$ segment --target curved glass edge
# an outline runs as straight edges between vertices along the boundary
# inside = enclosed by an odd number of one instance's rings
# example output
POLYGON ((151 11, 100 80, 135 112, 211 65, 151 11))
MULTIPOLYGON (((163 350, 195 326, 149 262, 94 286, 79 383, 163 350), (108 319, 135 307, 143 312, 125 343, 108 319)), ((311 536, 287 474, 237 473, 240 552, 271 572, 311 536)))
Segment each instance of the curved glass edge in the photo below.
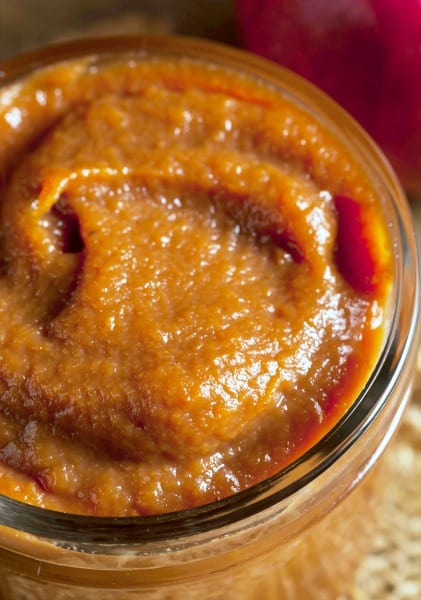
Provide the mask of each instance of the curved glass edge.
POLYGON ((37 68, 45 67, 56 62, 86 57, 103 59, 154 54, 190 57, 238 69, 276 87, 291 96, 311 113, 317 105, 317 115, 329 127, 341 132, 341 138, 350 136, 354 145, 362 157, 373 163, 372 155, 384 189, 388 189, 385 209, 390 212, 390 226, 396 233, 393 242, 398 258, 396 267, 398 279, 394 295, 395 304, 387 338, 371 377, 351 408, 323 438, 302 456, 272 477, 241 492, 214 503, 178 512, 144 517, 96 517, 62 513, 34 506, 0 495, 0 524, 46 539, 72 544, 132 545, 186 537, 216 529, 243 520, 279 503, 317 478, 342 456, 371 426, 383 409, 407 363, 413 364, 415 357, 415 341, 419 335, 420 280, 415 238, 409 209, 402 189, 387 160, 373 141, 345 111, 325 94, 300 77, 275 64, 241 50, 214 42, 185 37, 150 35, 86 39, 48 46, 0 63, 0 86, 20 80, 37 68), (412 291, 412 296, 405 295, 405 307, 401 300, 404 291, 412 291))

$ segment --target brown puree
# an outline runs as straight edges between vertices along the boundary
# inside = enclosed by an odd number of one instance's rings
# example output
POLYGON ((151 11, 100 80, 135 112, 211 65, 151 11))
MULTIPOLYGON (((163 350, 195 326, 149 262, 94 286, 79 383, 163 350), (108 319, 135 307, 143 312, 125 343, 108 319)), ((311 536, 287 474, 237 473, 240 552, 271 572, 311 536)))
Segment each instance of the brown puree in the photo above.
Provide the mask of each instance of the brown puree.
POLYGON ((312 117, 268 86, 228 70, 192 60, 144 58, 91 66, 87 59, 49 67, 0 93, 1 243, 0 312, 0 488, 2 493, 29 503, 72 512, 107 515, 151 514, 192 507, 232 494, 270 476, 304 452, 339 419, 368 378, 382 340, 385 310, 392 273, 388 238, 378 199, 362 170, 341 143, 312 117))

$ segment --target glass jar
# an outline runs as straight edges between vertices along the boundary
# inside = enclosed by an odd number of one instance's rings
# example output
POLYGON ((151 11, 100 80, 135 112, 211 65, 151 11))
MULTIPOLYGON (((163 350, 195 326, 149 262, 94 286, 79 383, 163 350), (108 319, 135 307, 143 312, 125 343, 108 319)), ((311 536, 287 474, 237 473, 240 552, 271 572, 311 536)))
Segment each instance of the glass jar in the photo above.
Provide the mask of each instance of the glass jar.
POLYGON ((4 600, 91 600, 100 594, 103 599, 128 600, 132 598, 184 600, 234 598, 262 600, 332 598, 345 591, 368 545, 378 516, 382 485, 382 456, 397 427, 410 393, 416 355, 419 290, 416 248, 410 213, 397 179, 376 146, 343 110, 306 82, 279 67, 244 52, 205 41, 165 37, 137 37, 79 41, 48 47, 0 64, 0 82, 4 90, 42 67, 69 59, 84 57, 91 66, 123 58, 133 59, 148 55, 189 56, 250 74, 291 97, 349 147, 366 172, 381 199, 390 229, 395 256, 395 278, 386 337, 368 382, 351 407, 333 429, 299 459, 269 479, 231 497, 194 509, 148 517, 109 518, 66 514, 31 506, 4 496, 0 497, 0 597, 4 600))

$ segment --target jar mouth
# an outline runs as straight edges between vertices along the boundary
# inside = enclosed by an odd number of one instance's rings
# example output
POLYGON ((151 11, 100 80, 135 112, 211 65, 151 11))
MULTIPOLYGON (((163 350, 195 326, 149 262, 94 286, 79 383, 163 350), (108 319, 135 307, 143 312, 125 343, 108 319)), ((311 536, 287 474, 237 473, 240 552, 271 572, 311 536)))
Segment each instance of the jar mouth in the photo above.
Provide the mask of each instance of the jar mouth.
POLYGON ((108 517, 63 513, 27 504, 0 494, 0 523, 21 531, 65 544, 131 545, 169 540, 215 530, 255 515, 285 500, 317 478, 350 449, 370 427, 382 411, 396 384, 415 349, 419 326, 419 283, 416 244, 409 210, 399 182, 379 149, 353 119, 331 99, 298 76, 277 65, 241 50, 208 41, 174 36, 128 36, 81 40, 46 47, 0 63, 0 85, 18 80, 34 70, 57 62, 81 57, 138 56, 153 54, 182 55, 231 67, 253 74, 284 91, 310 111, 310 105, 316 108, 318 117, 330 128, 344 136, 342 123, 346 123, 345 134, 371 170, 382 190, 380 194, 389 223, 395 255, 395 283, 390 303, 390 316, 388 330, 376 364, 365 386, 349 409, 329 432, 300 457, 271 477, 244 490, 212 503, 180 511, 148 516, 108 517), (408 289, 412 291, 412 297, 402 298, 408 289))

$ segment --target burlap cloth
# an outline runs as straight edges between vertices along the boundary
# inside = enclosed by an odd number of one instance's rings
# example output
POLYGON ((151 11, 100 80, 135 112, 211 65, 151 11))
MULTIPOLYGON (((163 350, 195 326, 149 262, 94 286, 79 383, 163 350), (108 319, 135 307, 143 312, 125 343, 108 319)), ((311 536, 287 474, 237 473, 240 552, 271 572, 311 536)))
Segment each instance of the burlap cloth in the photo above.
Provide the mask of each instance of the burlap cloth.
MULTIPOLYGON (((401 427, 387 454, 391 474, 380 526, 373 541, 372 550, 360 567, 352 590, 337 600, 421 600, 421 374, 416 383, 412 400, 408 408, 401 427)), ((39 4, 31 0, 0 0, 0 58, 53 39, 71 38, 75 36, 141 33, 176 33, 200 35, 234 43, 232 19, 232 7, 220 0, 203 0, 174 2, 138 3, 140 9, 111 17, 99 9, 96 0, 76 1, 55 4, 55 12, 51 16, 54 35, 30 21, 25 28, 22 4, 42 12, 49 3, 45 0, 39 4), (87 9, 91 2, 96 7, 91 14, 87 9), (162 5, 168 9, 162 10, 162 5)), ((414 220, 421 240, 421 201, 413 203, 414 220)), ((421 373, 421 350, 418 369, 421 373)), ((117 1, 113 10, 119 10, 117 1)), ((134 6, 134 2, 129 2, 130 8, 134 6)))

